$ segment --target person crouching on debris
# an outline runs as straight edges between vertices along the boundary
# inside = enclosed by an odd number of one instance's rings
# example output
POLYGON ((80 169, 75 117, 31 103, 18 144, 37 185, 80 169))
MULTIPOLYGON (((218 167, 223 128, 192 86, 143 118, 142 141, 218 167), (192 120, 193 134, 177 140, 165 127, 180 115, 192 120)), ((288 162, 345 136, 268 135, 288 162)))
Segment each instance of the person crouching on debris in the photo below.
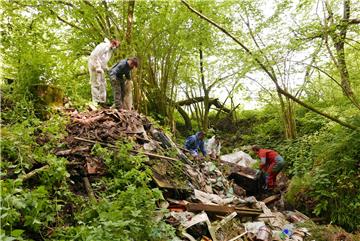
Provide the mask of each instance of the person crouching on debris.
POLYGON ((114 102, 116 109, 120 109, 124 108, 123 103, 125 94, 125 77, 127 81, 128 80, 131 80, 131 71, 134 67, 138 68, 138 59, 135 57, 131 57, 133 58, 124 59, 120 61, 111 68, 109 72, 111 84, 112 86, 114 98, 114 102))
POLYGON ((255 144, 252 148, 252 149, 260 159, 260 164, 259 166, 261 170, 265 173, 266 183, 266 188, 269 190, 274 188, 276 184, 276 178, 279 172, 283 169, 285 162, 282 156, 279 155, 276 151, 269 149, 263 149, 256 145, 255 144))
POLYGON ((92 100, 94 104, 102 103, 106 103, 106 82, 104 72, 108 70, 107 64, 111 57, 113 50, 119 46, 120 42, 117 40, 112 40, 111 42, 107 39, 103 40, 105 41, 95 47, 90 56, 88 62, 88 66, 90 74, 91 92, 92 96, 92 100))
POLYGON ((190 151, 191 155, 197 160, 201 158, 200 157, 198 152, 199 148, 205 158, 206 154, 207 155, 206 151, 204 147, 204 142, 205 134, 203 131, 199 131, 201 132, 198 132, 194 135, 189 136, 186 140, 185 143, 185 148, 190 151))
POLYGON ((219 139, 214 135, 213 137, 208 140, 205 144, 207 154, 213 159, 215 159, 219 158, 220 154, 221 144, 219 139))

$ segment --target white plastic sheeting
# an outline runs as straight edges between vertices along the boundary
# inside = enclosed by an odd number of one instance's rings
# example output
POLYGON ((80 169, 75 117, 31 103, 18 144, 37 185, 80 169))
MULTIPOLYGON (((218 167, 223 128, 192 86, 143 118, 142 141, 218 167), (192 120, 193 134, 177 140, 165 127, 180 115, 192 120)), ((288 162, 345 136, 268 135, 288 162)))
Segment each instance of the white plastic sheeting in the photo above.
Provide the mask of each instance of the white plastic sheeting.
POLYGON ((213 156, 220 156, 221 143, 216 141, 216 139, 215 135, 210 138, 210 139, 205 142, 205 149, 208 155, 213 156))
POLYGON ((227 162, 235 164, 240 166, 247 167, 252 167, 250 166, 257 162, 255 161, 257 160, 252 159, 252 157, 248 154, 242 151, 238 151, 233 153, 220 156, 220 160, 224 162, 227 162))

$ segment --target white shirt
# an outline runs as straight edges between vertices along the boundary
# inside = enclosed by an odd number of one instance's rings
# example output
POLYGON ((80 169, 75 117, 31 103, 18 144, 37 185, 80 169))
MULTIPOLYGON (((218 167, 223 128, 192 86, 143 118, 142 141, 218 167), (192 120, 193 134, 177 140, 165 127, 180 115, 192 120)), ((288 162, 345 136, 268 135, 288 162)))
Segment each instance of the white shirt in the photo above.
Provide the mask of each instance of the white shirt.
POLYGON ((103 42, 96 46, 94 50, 92 52, 89 58, 89 63, 96 67, 97 68, 102 67, 100 68, 105 69, 107 68, 107 64, 110 59, 112 54, 112 50, 110 41, 109 40, 105 38, 103 42))

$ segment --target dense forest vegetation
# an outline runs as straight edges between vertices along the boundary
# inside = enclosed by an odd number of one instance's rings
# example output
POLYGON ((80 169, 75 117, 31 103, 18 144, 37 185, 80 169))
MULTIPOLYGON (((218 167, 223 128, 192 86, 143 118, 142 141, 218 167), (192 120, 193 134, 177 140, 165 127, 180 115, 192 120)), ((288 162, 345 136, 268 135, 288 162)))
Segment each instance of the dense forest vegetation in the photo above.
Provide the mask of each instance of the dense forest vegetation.
MULTIPOLYGON (((352 233, 360 232, 360 2, 347 0, 264 1, 260 0, 230 1, 136 1, 84 0, 76 1, 0 0, 1 63, 1 240, 171 240, 175 231, 169 224, 152 221, 156 207, 155 201, 162 199, 161 191, 148 185, 151 179, 143 157, 127 155, 132 143, 122 143, 120 151, 116 153, 97 145, 91 151, 104 159, 111 177, 98 180, 92 187, 100 193, 95 202, 77 194, 71 187, 70 172, 66 158, 56 156, 53 151, 62 145, 69 119, 62 109, 87 110, 91 99, 87 60, 92 50, 106 38, 120 40, 120 46, 113 54, 109 66, 124 58, 136 56, 140 59, 139 67, 132 73, 134 109, 153 120, 182 145, 185 137, 200 130, 220 136, 223 146, 222 153, 230 153, 236 148, 256 144, 279 151, 287 162, 285 173, 291 179, 285 198, 290 205, 312 217, 319 217, 352 233), (34 178, 27 179, 27 173, 44 166, 48 169, 34 178)), ((108 105, 112 104, 111 84, 108 84, 108 105)))

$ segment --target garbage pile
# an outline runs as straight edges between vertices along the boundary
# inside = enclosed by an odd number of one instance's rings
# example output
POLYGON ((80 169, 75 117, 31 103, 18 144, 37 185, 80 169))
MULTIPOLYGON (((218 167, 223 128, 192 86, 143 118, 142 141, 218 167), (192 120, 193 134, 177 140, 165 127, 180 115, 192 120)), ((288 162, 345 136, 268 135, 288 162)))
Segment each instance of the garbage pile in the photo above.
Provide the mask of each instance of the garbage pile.
POLYGON ((91 154, 91 149, 96 144, 116 149, 115 142, 124 139, 132 140, 136 144, 131 152, 135 155, 140 153, 149 157, 148 164, 153 173, 153 181, 163 192, 165 200, 158 204, 161 210, 165 210, 160 217, 177 229, 178 240, 228 241, 243 240, 293 240, 302 241, 308 233, 306 229, 297 227, 296 223, 308 220, 306 216, 297 211, 285 211, 271 210, 268 206, 272 205, 277 202, 282 202, 282 198, 279 194, 261 198, 262 174, 248 167, 254 161, 245 153, 238 153, 223 156, 218 160, 193 161, 182 148, 177 145, 161 129, 155 128, 146 117, 134 111, 129 110, 103 109, 81 113, 75 111, 69 112, 70 122, 67 127, 68 135, 63 147, 55 152, 59 156, 66 156, 72 166, 70 173, 74 179, 77 175, 83 182, 83 186, 90 198, 95 198, 88 177, 92 175, 102 175, 106 173, 106 167, 101 159, 91 154))

